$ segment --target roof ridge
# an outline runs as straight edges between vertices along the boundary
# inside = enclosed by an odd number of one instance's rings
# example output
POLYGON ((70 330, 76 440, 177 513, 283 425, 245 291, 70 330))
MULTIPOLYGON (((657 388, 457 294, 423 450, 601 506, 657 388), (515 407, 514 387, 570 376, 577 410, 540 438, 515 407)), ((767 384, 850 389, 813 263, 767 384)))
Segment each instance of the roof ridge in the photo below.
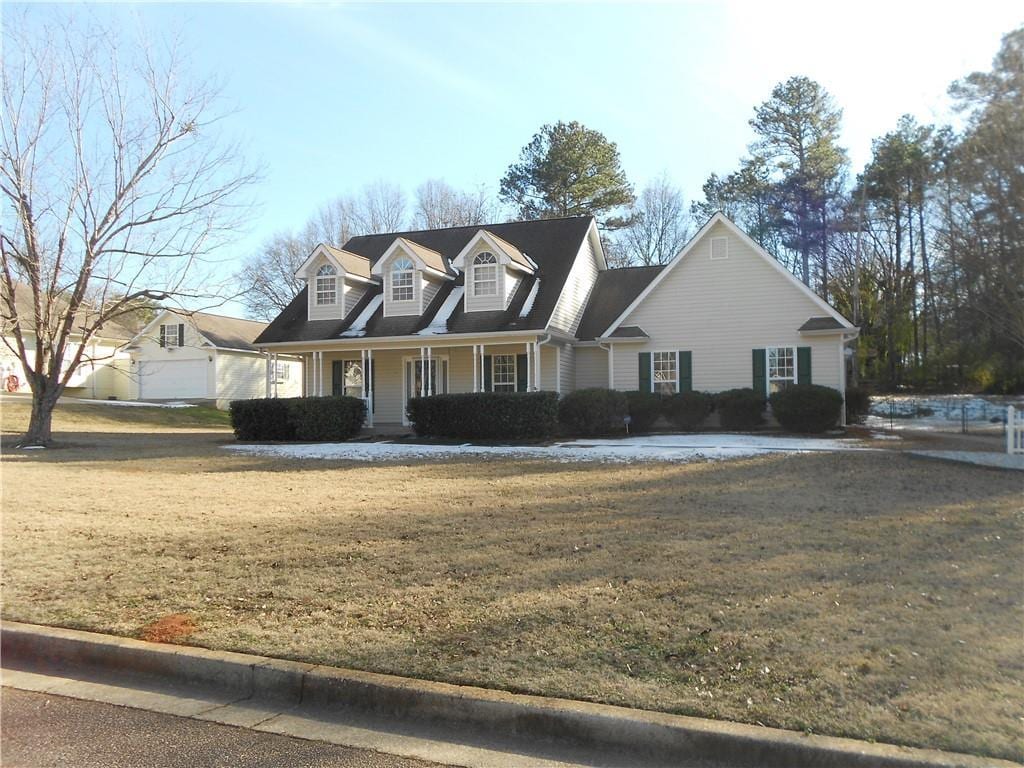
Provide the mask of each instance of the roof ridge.
MULTIPOLYGON (((545 222, 564 221, 580 219, 593 219, 591 214, 584 215, 529 219, 519 219, 511 221, 486 223, 482 224, 462 225, 411 230, 406 230, 363 234, 350 236, 346 243, 358 238, 391 236, 399 237, 428 232, 437 232, 467 229, 477 230, 491 227, 545 222)), ((339 246, 333 246, 343 251, 345 249, 339 246)))

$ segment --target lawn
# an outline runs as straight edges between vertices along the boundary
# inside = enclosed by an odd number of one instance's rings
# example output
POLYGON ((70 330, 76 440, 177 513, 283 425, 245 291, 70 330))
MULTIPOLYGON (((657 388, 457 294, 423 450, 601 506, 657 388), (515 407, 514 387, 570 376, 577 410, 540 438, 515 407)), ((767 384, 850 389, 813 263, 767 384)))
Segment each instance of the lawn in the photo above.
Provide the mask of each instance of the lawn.
MULTIPOLYGON (((1024 549, 1021 474, 931 461, 891 452, 779 455, 712 463, 611 465, 560 464, 502 459, 374 464, 234 455, 220 447, 233 439, 227 430, 182 416, 134 414, 139 409, 78 406, 59 410, 54 426, 66 448, 5 456, 3 464, 3 616, 137 636, 146 624, 171 614, 183 614, 197 626, 190 643, 398 674, 1017 759, 1024 757, 1024 658, 1021 553, 1024 549)), ((25 425, 27 407, 3 402, 4 437, 25 425)))

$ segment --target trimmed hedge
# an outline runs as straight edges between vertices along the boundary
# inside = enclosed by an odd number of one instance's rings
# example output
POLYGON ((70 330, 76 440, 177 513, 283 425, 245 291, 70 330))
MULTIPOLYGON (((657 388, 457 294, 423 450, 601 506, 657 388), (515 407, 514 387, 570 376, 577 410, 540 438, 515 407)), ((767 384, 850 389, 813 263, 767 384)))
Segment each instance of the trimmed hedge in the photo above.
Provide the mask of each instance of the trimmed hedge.
POLYGON ((847 423, 851 424, 860 423, 869 412, 870 404, 870 393, 868 389, 857 387, 847 387, 845 396, 847 423))
POLYGON ((715 393, 714 400, 715 409, 719 412, 721 426, 726 429, 750 429, 763 423, 763 415, 765 408, 765 398, 750 388, 738 388, 715 393))
POLYGON ((645 432, 650 430, 662 414, 663 399, 660 395, 652 393, 639 391, 630 391, 625 393, 628 414, 631 418, 630 431, 637 432, 645 432))
POLYGON ((361 399, 350 397, 311 397, 307 398, 273 398, 231 401, 229 406, 231 421, 237 439, 248 441, 343 441, 355 436, 362 427, 366 416, 365 403, 361 399))
POLYGON ((773 413, 783 428, 795 432, 820 433, 832 428, 838 423, 843 405, 843 399, 841 393, 834 389, 819 385, 802 384, 790 386, 773 394, 770 399, 773 413))
POLYGON ((558 417, 558 395, 553 392, 486 392, 435 395, 410 399, 407 405, 407 414, 417 435, 465 439, 543 439, 551 436, 557 431, 558 417))
POLYGON ((706 419, 712 408, 712 398, 703 392, 689 391, 675 394, 665 398, 663 405, 666 418, 678 429, 689 431, 696 430, 706 419))
POLYGON ((625 428, 624 418, 628 413, 628 402, 625 394, 619 391, 601 388, 590 388, 575 391, 564 396, 558 406, 558 419, 568 433, 576 435, 598 435, 621 431, 625 428))

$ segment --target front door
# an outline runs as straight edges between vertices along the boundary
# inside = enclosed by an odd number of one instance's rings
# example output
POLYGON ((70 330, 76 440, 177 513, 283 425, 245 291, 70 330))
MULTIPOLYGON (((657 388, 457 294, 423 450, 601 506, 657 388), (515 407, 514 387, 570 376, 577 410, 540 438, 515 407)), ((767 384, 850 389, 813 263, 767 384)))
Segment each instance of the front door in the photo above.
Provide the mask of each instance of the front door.
POLYGON ((407 359, 404 364, 403 410, 403 424, 408 424, 406 413, 406 406, 409 400, 415 397, 419 397, 424 389, 424 369, 429 377, 429 391, 433 394, 445 394, 448 390, 448 360, 444 358, 433 358, 426 362, 421 359, 407 359))

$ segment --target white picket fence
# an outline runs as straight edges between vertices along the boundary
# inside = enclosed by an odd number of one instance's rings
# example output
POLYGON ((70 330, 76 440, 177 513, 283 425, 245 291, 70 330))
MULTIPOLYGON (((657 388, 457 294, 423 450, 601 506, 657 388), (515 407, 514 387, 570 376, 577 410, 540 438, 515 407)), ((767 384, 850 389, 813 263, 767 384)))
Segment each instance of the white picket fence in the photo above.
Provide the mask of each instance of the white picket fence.
POLYGON ((1007 449, 1007 453, 1013 455, 1020 454, 1024 455, 1024 411, 1018 411, 1012 406, 1007 406, 1006 429, 1007 449))

